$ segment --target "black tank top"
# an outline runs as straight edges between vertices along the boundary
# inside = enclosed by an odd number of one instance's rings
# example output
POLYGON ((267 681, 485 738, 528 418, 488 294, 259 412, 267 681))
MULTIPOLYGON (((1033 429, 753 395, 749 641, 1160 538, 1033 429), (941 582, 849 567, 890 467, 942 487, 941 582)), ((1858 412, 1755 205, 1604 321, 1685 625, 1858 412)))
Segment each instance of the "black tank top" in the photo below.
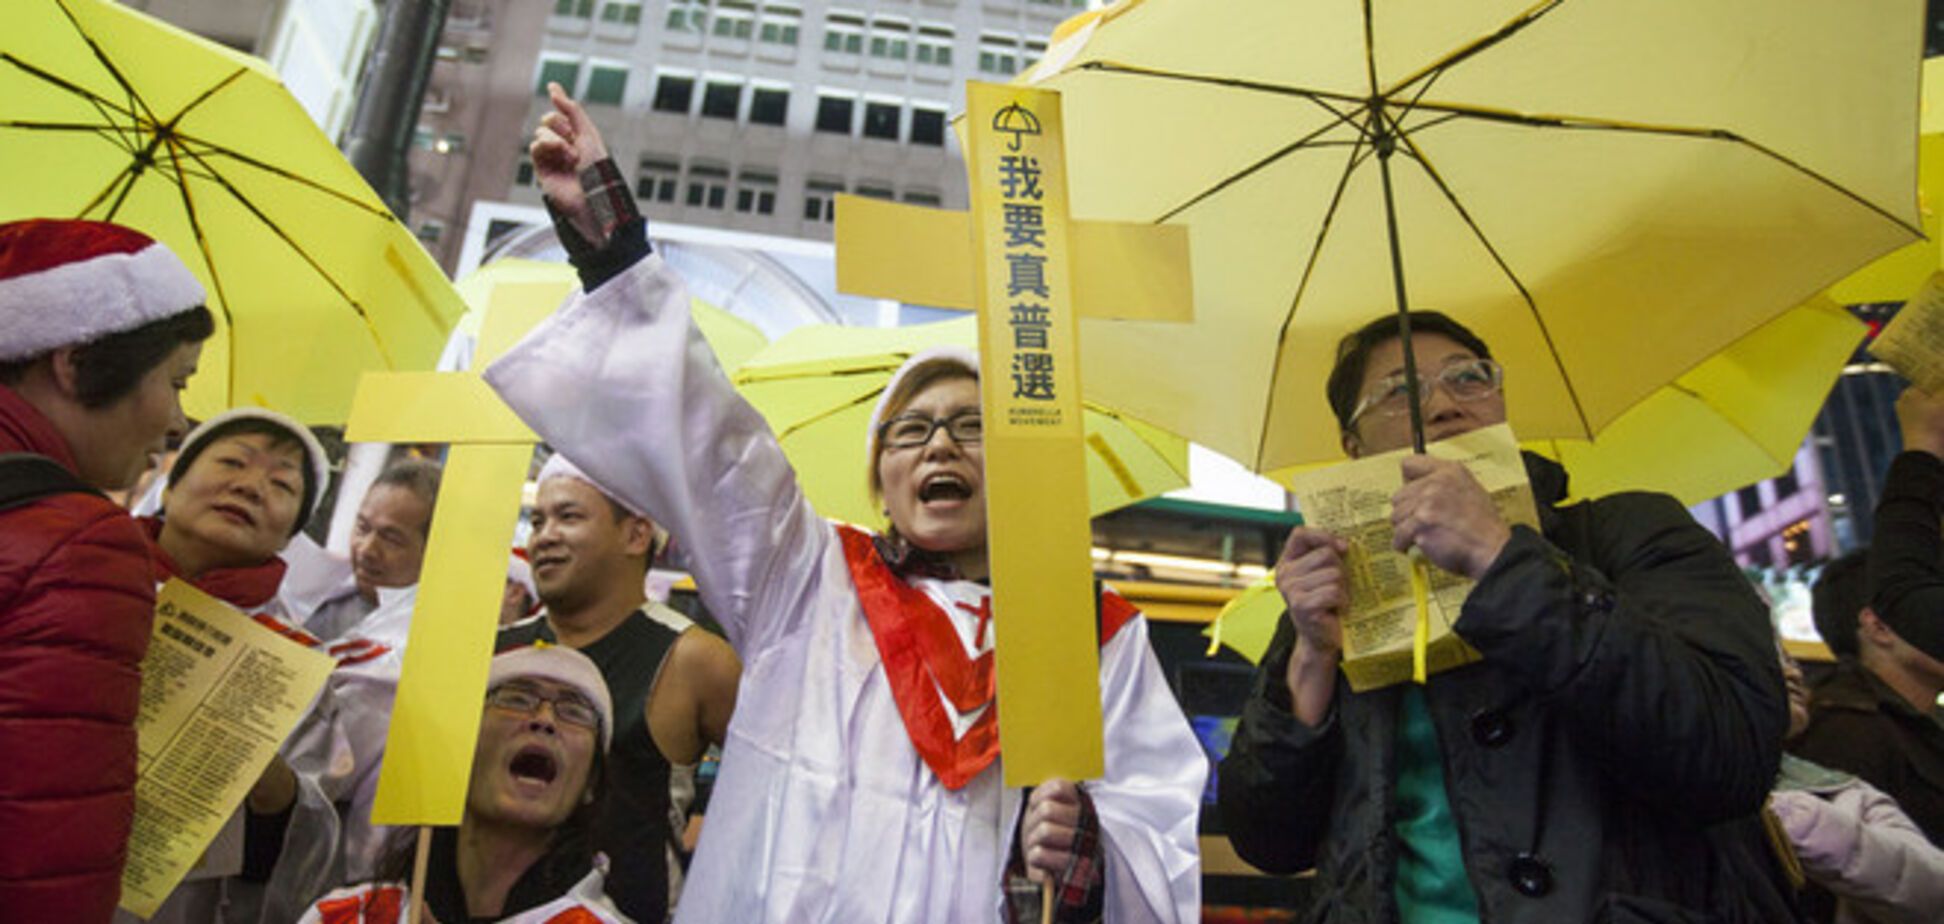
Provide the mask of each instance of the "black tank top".
MULTIPOLYGON (((664 661, 680 633, 638 609, 601 639, 578 649, 597 665, 608 685, 615 711, 613 743, 608 753, 606 807, 596 824, 595 847, 607 855, 610 865, 605 892, 627 916, 644 924, 658 924, 668 916, 668 845, 674 841, 670 825, 670 764, 653 741, 645 716, 646 703, 664 661)), ((500 629, 497 650, 532 644, 533 640, 557 641, 545 618, 537 618, 500 629)))

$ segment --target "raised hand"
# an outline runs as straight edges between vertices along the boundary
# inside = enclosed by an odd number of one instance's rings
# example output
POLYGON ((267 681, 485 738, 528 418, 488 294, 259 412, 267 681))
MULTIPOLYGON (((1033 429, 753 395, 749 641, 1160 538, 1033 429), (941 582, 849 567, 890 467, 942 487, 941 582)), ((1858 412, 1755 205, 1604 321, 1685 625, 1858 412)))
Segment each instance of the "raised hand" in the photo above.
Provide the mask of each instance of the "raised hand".
POLYGON ((593 215, 581 186, 580 175, 583 169, 609 157, 598 129, 581 106, 570 98, 558 83, 550 82, 547 90, 554 109, 541 118, 529 150, 537 182, 554 207, 569 217, 575 227, 586 240, 598 247, 605 242, 605 235, 593 215))
POLYGON ((1478 579, 1487 571, 1511 537, 1510 527, 1501 519, 1492 499, 1475 477, 1458 461, 1413 454, 1402 459, 1403 486, 1392 496, 1393 545, 1400 553, 1416 546, 1430 562, 1445 570, 1478 579))

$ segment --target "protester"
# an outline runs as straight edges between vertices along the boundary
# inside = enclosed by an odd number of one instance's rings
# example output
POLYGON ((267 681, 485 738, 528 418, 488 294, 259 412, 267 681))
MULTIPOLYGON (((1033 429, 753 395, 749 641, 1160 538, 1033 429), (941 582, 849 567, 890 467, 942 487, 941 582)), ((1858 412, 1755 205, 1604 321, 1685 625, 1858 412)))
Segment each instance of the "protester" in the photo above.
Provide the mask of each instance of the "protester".
MULTIPOLYGON (((1944 851, 1932 844, 1890 796, 1860 779, 1785 753, 1770 804, 1808 879, 1819 892, 1809 897, 1813 920, 1849 924, 1931 924, 1944 906, 1944 851)), ((1789 739, 1800 735, 1810 722, 1810 694, 1799 667, 1777 641, 1789 699, 1789 739)))
POLYGON ((1025 793, 1003 785, 991 686, 983 479, 975 363, 962 353, 919 358, 888 388, 869 431, 869 470, 882 491, 892 530, 881 537, 817 518, 762 417, 737 396, 689 319, 688 295, 648 244, 625 183, 584 112, 553 85, 553 104, 532 145, 537 174, 586 291, 488 370, 487 379, 530 426, 620 498, 651 514, 684 545, 702 597, 747 666, 708 818, 677 914, 680 922, 990 920, 1005 910, 1009 872, 1054 881, 1060 920, 1193 921, 1200 915, 1196 822, 1206 763, 1150 651, 1144 619, 1117 595, 1102 593, 1098 614, 1107 776, 1080 784, 1054 779, 1025 793))
POLYGON ((117 905, 134 804, 141 661, 151 636, 155 591, 142 530, 100 491, 127 489, 171 438, 187 429, 178 399, 214 326, 199 282, 168 248, 129 228, 90 221, 32 220, 0 224, 0 678, 0 760, 6 765, 0 795, 0 906, 9 922, 107 922, 117 905))
MULTIPOLYGON (((259 408, 241 408, 222 413, 198 426, 185 439, 167 475, 160 516, 139 518, 149 538, 158 582, 177 577, 249 614, 299 644, 311 642, 278 618, 277 595, 287 567, 278 554, 316 512, 329 480, 326 452, 306 427, 279 413, 259 408)), ((220 833, 199 864, 148 921, 193 924, 222 921, 256 922, 268 867, 246 868, 249 856, 276 855, 292 814, 322 816, 333 811, 314 779, 299 779, 280 758, 265 771, 248 801, 258 812, 240 811, 220 833)), ((324 885, 321 870, 289 867, 283 889, 315 894, 324 885)), ((315 830, 315 820, 300 819, 294 830, 315 830)), ((118 912, 118 920, 138 920, 126 912, 118 912)))
POLYGON ((348 561, 306 559, 307 573, 294 574, 284 601, 294 620, 313 636, 328 642, 373 634, 370 623, 378 611, 410 610, 407 598, 416 591, 441 478, 440 464, 427 459, 407 458, 386 467, 366 492, 353 523, 348 561))
POLYGON ((546 607, 542 618, 501 630, 499 648, 555 641, 584 652, 599 667, 617 706, 607 805, 596 824, 595 846, 610 859, 609 893, 624 912, 640 922, 665 921, 672 903, 670 856, 677 846, 683 817, 673 804, 671 770, 696 765, 708 745, 721 745, 734 707, 741 666, 727 642, 693 625, 679 613, 645 598, 645 576, 662 539, 652 520, 600 489, 564 456, 555 453, 542 469, 530 520, 529 556, 537 589, 546 607))
MULTIPOLYGON (((433 829, 423 899, 430 920, 452 923, 493 921, 515 924, 622 924, 630 921, 603 895, 603 879, 591 835, 609 773, 604 754, 614 734, 612 701, 597 668, 585 656, 569 648, 545 645, 514 648, 494 658, 460 827, 433 829)), ((404 920, 419 830, 404 827, 392 839, 375 882, 340 890, 319 900, 299 924, 396 924, 404 920)))
POLYGON ((1944 420, 1944 398, 1910 386, 1899 396, 1895 406, 1904 448, 1892 461, 1876 509, 1875 537, 1869 562, 1871 588, 1869 602, 1878 619, 1920 653, 1935 661, 1944 661, 1944 531, 1944 420))
MULTIPOLYGON (((1891 796, 1935 844, 1944 845, 1944 717, 1936 703, 1944 686, 1944 663, 1909 644, 1870 607, 1868 564, 1882 554, 1873 548, 1852 553, 1825 565, 1812 589, 1812 612, 1818 632, 1838 658, 1836 669, 1815 689, 1807 727, 1790 749, 1800 756, 1823 765, 1854 774, 1891 796)), ((1894 541, 1891 536, 1879 533, 1878 543, 1894 541)))
MULTIPOLYGON (((1757 813, 1774 777, 1787 714, 1767 611, 1720 544, 1671 497, 1636 492, 1565 506, 1566 472, 1530 453, 1525 459, 1543 530, 1507 526, 1476 479, 1459 462, 1415 454, 1401 463, 1405 485, 1391 497, 1396 547, 1418 549, 1431 564, 1476 581, 1453 629, 1483 660, 1430 676, 1428 683, 1352 693, 1340 671, 1347 543, 1339 536, 1304 526, 1293 530, 1275 570, 1289 612, 1271 643, 1220 774, 1219 801, 1233 844, 1245 860, 1274 873, 1317 867, 1318 921, 1407 920, 1529 922, 1698 919, 1788 921, 1788 898, 1726 858, 1761 846, 1757 813)), ((1399 319, 1387 314, 1343 339, 1326 389, 1347 455, 1357 458, 1412 446, 1399 319)), ((1505 421, 1502 373, 1483 341, 1441 313, 1413 312, 1411 324, 1425 439, 1441 440, 1505 421)))

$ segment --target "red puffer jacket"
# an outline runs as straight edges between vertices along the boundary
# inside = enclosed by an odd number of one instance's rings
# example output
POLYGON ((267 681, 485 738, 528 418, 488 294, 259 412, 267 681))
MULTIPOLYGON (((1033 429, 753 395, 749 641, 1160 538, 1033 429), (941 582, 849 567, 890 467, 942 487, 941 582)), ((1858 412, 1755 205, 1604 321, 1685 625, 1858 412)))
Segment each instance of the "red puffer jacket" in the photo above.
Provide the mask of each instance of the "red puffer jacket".
MULTIPOLYGON (((127 513, 99 495, 75 492, 51 496, 0 512, 0 918, 12 924, 109 921, 117 904, 134 803, 141 662, 150 638, 155 584, 143 534, 127 513)), ((65 441, 47 420, 10 389, 0 385, 0 453, 38 452, 74 470, 74 461, 65 441)))

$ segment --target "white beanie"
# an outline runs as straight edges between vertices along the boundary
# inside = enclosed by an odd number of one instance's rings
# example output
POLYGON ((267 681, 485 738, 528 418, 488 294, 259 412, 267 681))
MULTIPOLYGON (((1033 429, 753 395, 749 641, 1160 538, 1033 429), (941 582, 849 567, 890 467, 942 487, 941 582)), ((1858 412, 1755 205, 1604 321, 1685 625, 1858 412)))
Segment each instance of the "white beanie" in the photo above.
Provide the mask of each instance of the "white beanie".
POLYGON ((539 678, 573 688, 595 706, 600 715, 602 748, 605 752, 611 745, 613 729, 612 699, 606 681, 595 664, 587 656, 572 648, 536 640, 533 644, 502 651, 493 657, 489 671, 488 692, 517 678, 539 678))
POLYGON ((962 366, 973 379, 979 378, 979 360, 976 351, 966 347, 951 345, 930 347, 914 354, 898 367, 881 391, 873 408, 866 434, 867 458, 876 458, 877 438, 890 397, 909 373, 920 365, 942 361, 962 366))
POLYGON ((658 556, 668 541, 668 534, 655 519, 632 503, 609 490, 589 476, 561 453, 555 451, 542 467, 535 484, 540 485, 551 479, 562 477, 577 480, 591 487, 636 517, 648 520, 653 527, 654 537, 652 541, 651 558, 658 556))
POLYGON ((239 407, 218 414, 195 427, 184 439, 166 480, 172 482, 186 471, 186 466, 201 452, 198 448, 216 429, 236 420, 260 420, 287 432, 298 442, 305 457, 304 470, 308 480, 304 495, 305 509, 301 510, 293 529, 293 534, 301 529, 317 511, 329 486, 329 460, 323 447, 311 430, 294 419, 275 411, 258 407, 239 407))
POLYGON ((207 300, 203 286, 175 254, 143 233, 112 223, 78 220, 36 219, 0 224, 0 362, 17 361, 61 347, 78 346, 195 308, 207 300))

